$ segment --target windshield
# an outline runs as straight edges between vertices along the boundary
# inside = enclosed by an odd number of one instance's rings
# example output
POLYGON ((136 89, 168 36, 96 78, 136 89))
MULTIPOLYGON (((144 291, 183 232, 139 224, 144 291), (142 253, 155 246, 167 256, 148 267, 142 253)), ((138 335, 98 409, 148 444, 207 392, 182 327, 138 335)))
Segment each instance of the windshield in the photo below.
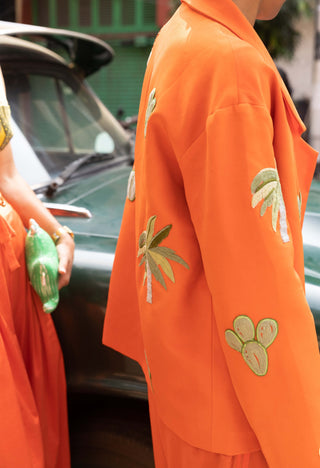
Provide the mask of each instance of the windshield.
POLYGON ((127 154, 128 149, 120 139, 118 133, 117 123, 103 106, 90 93, 87 88, 78 83, 72 86, 61 77, 31 72, 33 73, 14 73, 6 78, 7 93, 13 118, 37 155, 39 160, 51 177, 55 177, 69 164, 82 156, 95 153, 115 156, 127 154))

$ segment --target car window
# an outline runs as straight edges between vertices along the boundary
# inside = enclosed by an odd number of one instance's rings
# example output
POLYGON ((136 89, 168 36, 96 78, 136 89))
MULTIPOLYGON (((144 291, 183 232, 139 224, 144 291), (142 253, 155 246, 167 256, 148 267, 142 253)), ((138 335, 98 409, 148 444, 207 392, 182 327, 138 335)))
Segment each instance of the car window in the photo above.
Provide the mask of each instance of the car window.
MULTIPOLYGON (((66 83, 60 81, 59 86, 60 86, 66 112, 66 116, 68 120, 72 146, 76 153, 87 153, 92 152, 97 138, 101 133, 101 127, 97 120, 97 112, 88 112, 88 106, 90 109, 90 104, 85 98, 84 94, 80 92, 76 95, 73 91, 66 83)), ((109 150, 114 151, 114 144, 109 147, 109 150)))
POLYGON ((62 113, 61 101, 58 94, 59 86, 57 79, 45 76, 28 75, 29 87, 29 91, 24 100, 27 96, 28 101, 22 110, 25 115, 28 110, 30 114, 28 133, 31 144, 37 152, 43 148, 49 151, 66 152, 69 148, 66 129, 64 127, 64 121, 62 113))
POLYGON ((11 122, 13 133, 13 137, 11 141, 11 145, 15 164, 19 171, 19 172, 30 185, 34 187, 47 182, 50 180, 49 174, 39 160, 33 149, 14 120, 12 118, 11 122))
POLYGON ((86 154, 94 153, 97 147, 102 148, 97 142, 101 141, 101 135, 107 136, 107 144, 103 146, 105 153, 112 153, 116 147, 116 143, 112 134, 107 132, 98 105, 87 90, 81 86, 73 87, 59 77, 45 75, 41 73, 27 73, 25 74, 14 74, 6 81, 8 98, 10 104, 13 117, 23 133, 36 153, 41 163, 52 177, 58 174, 71 162, 86 154))

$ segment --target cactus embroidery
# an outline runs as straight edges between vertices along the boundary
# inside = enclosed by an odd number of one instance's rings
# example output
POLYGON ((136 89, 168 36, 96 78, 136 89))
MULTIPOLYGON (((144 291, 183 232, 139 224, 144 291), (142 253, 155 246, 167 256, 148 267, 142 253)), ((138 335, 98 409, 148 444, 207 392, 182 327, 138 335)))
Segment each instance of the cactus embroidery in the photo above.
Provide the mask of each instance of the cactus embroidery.
POLYGON ((298 204, 299 216, 300 221, 301 221, 301 217, 302 205, 302 194, 300 190, 299 193, 297 197, 298 204))
POLYGON ((233 323, 234 330, 228 329, 225 332, 225 337, 228 344, 231 348, 241 353, 245 361, 252 371, 258 376, 263 376, 267 374, 269 361, 268 356, 267 349, 274 341, 278 333, 278 324, 274 319, 266 318, 261 320, 255 329, 253 322, 247 315, 241 315, 236 317, 233 323))
POLYGON ((151 304, 152 302, 152 274, 165 290, 167 289, 162 272, 159 268, 159 265, 162 270, 174 284, 175 282, 174 273, 168 260, 171 260, 181 264, 186 268, 189 269, 188 264, 171 249, 163 246, 158 245, 169 235, 172 225, 168 225, 166 226, 154 235, 154 228, 156 220, 156 216, 151 216, 148 221, 146 230, 140 235, 139 241, 138 258, 141 254, 142 256, 139 266, 145 264, 144 284, 147 279, 147 302, 151 304))
POLYGON ((251 185, 252 201, 252 207, 254 208, 263 200, 260 211, 260 215, 263 217, 268 207, 272 206, 272 227, 276 233, 279 214, 280 214, 280 231, 281 237, 284 243, 289 242, 290 239, 287 230, 286 210, 283 198, 280 181, 277 169, 271 168, 267 168, 260 171, 254 179, 251 185))
POLYGON ((135 199, 135 171, 133 168, 129 176, 127 188, 127 197, 132 203, 135 199))
POLYGON ((156 93, 156 89, 154 88, 151 92, 149 96, 146 112, 145 119, 144 135, 146 138, 147 127, 149 119, 151 115, 155 108, 156 104, 156 99, 155 95, 156 93))

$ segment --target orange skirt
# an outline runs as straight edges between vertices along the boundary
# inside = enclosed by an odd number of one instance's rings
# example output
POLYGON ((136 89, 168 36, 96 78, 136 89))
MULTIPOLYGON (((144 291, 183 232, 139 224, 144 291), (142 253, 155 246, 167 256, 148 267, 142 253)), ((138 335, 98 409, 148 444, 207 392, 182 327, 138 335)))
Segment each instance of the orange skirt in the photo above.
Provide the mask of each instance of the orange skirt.
POLYGON ((208 452, 190 445, 181 439, 164 424, 158 414, 154 402, 151 391, 149 391, 149 407, 152 435, 154 456, 156 468, 247 468, 268 468, 268 465, 261 451, 232 456, 208 452))
POLYGON ((19 217, 10 205, 0 206, 0 334, 0 412, 1 416, 0 433, 0 465, 4 467, 47 468, 68 468, 70 464, 64 365, 60 347, 51 316, 44 313, 39 299, 30 285, 25 267, 24 250, 25 230, 19 217))

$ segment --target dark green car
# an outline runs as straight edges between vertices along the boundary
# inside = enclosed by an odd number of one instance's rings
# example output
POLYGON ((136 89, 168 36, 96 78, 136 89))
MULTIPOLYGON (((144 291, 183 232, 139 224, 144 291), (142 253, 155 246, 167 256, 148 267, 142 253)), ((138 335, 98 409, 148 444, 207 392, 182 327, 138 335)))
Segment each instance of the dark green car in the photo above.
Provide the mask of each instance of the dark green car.
MULTIPOLYGON (((15 136, 11 141, 18 168, 40 197, 62 224, 70 227, 75 232, 76 248, 72 278, 69 286, 62 291, 59 306, 53 315, 65 358, 69 399, 72 467, 109 468, 151 468, 153 464, 147 402, 146 383, 137 363, 101 345, 102 330, 108 293, 108 287, 126 194, 126 187, 133 160, 134 134, 126 131, 88 87, 84 78, 110 62, 114 53, 107 44, 93 37, 70 32, 0 22, 0 61, 5 78, 8 96, 12 111, 15 136)), ((315 316, 319 337, 320 326, 320 182, 313 182, 304 229, 307 290, 308 300, 315 316)))

